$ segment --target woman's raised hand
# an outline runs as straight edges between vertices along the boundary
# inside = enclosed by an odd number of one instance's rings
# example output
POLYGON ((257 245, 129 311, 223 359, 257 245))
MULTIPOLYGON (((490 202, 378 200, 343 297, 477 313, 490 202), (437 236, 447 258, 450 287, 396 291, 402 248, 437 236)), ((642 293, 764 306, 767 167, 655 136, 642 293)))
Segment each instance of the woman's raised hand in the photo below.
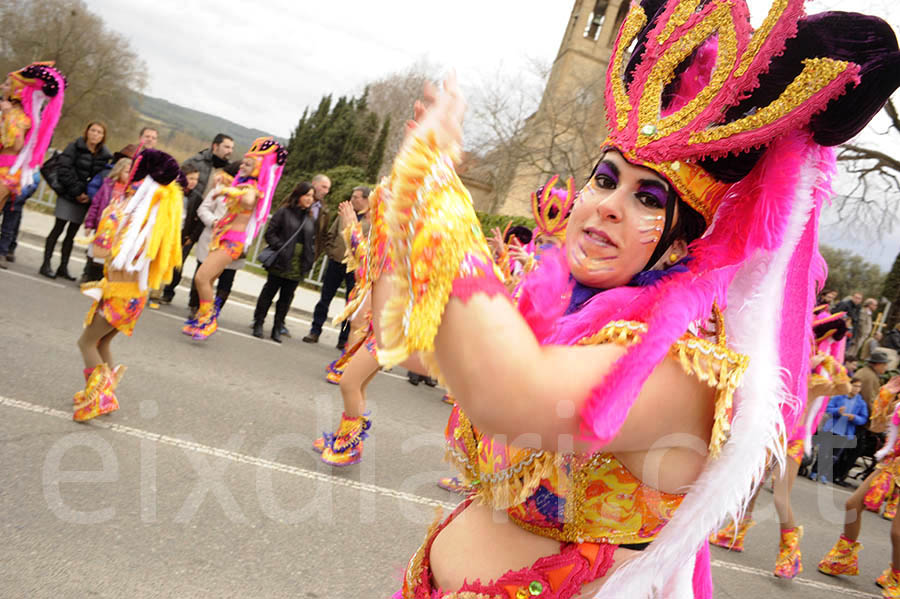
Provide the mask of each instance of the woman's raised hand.
POLYGON ((338 210, 339 216, 341 220, 341 229, 346 228, 347 226, 358 222, 358 218, 352 206, 351 202, 346 201, 339 203, 338 210))
POLYGON ((466 108, 466 101, 458 85, 455 72, 451 71, 443 81, 443 89, 439 89, 430 82, 426 82, 423 94, 423 101, 416 101, 414 108, 414 121, 407 121, 407 135, 404 146, 417 137, 433 134, 438 148, 454 157, 458 155, 462 140, 462 123, 466 108))

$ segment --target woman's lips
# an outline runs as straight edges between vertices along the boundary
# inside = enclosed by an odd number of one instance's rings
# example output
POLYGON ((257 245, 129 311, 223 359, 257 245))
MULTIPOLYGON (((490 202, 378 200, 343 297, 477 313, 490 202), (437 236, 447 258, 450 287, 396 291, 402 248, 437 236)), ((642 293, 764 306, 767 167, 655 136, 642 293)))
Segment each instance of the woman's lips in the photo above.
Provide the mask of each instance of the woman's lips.
POLYGON ((584 238, 589 244, 605 248, 618 248, 618 244, 613 241, 608 234, 601 230, 593 227, 587 227, 583 229, 584 234, 584 238))

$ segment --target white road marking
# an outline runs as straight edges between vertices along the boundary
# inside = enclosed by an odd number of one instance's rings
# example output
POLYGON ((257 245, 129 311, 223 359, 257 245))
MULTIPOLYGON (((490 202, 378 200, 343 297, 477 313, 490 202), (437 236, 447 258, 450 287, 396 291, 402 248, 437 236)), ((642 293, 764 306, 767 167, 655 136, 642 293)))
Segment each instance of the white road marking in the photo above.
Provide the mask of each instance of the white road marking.
MULTIPOLYGON (((881 594, 868 593, 854 589, 850 589, 822 582, 815 581, 799 577, 793 579, 792 584, 806 586, 830 592, 834 592, 855 597, 874 598, 880 598, 881 594)), ((770 571, 760 569, 720 560, 711 560, 711 566, 718 567, 753 575, 762 576, 768 578, 773 578, 774 574, 770 571)))
POLYGON ((21 277, 25 278, 44 284, 60 288, 64 288, 67 286, 36 276, 22 273, 11 270, 0 270, 0 274, 7 274, 21 277))
MULTIPOLYGON (((169 436, 115 423, 95 419, 81 424, 108 430, 136 438, 149 440, 154 442, 235 462, 299 477, 318 482, 327 483, 357 491, 427 506, 453 510, 456 504, 436 500, 376 485, 354 481, 290 465, 169 436)), ((71 413, 11 398, 0 396, 0 405, 44 415, 71 422, 71 413)), ((870 598, 878 595, 798 577, 793 580, 793 584, 812 587, 821 590, 856 597, 870 598)), ((711 560, 711 566, 772 579, 772 572, 721 560, 711 560)))
MULTIPOLYGON (((104 429, 141 439, 151 440, 157 443, 253 466, 283 473, 319 482, 329 483, 362 492, 370 493, 411 503, 453 510, 457 505, 371 484, 354 481, 306 469, 181 439, 97 419, 80 424, 104 429)), ((72 412, 66 412, 27 402, 0 396, 0 405, 37 413, 72 422, 72 412)))

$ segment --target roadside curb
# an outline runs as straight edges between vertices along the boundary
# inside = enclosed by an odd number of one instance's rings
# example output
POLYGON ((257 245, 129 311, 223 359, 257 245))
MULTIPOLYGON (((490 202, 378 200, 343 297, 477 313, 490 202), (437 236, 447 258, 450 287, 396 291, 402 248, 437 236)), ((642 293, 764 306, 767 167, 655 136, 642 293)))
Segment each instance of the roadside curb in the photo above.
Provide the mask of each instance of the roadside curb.
MULTIPOLYGON (((46 236, 38 234, 32 231, 23 230, 19 231, 19 239, 41 246, 45 244, 46 236)), ((230 293, 230 297, 241 301, 246 304, 255 305, 257 297, 251 294, 232 288, 230 293)), ((312 311, 291 307, 288 313, 293 316, 310 320, 314 317, 312 311)), ((187 293, 190 289, 190 277, 185 277, 179 285, 177 290, 187 293)), ((87 245, 76 242, 73 249, 73 253, 86 251, 87 245)), ((258 274, 247 271, 248 274, 259 277, 258 274)), ((331 324, 329 320, 326 325, 331 324)))

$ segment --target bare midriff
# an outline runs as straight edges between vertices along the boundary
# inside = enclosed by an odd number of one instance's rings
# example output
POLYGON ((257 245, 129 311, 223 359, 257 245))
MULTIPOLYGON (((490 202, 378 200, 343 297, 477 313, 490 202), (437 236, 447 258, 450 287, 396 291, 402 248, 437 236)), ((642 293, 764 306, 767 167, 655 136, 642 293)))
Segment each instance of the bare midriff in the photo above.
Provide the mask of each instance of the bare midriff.
MULTIPOLYGON (((529 532, 512 521, 505 510, 499 510, 475 501, 439 532, 433 543, 429 557, 435 585, 444 590, 457 590, 467 581, 480 580, 484 583, 501 577, 504 573, 528 567, 540 558, 559 553, 561 545, 560 541, 529 532)), ((664 454, 651 456, 646 452, 617 453, 615 458, 632 472, 642 472, 652 457, 654 470, 661 473, 656 486, 659 490, 672 493, 683 492, 700 474, 706 457, 688 449, 672 449, 664 454)), ((640 551, 619 547, 614 553, 614 563, 606 577, 640 551)), ((585 586, 585 590, 601 587, 603 578, 585 586)))
POLYGON ((107 281, 112 282, 139 282, 139 273, 135 272, 130 272, 119 270, 107 269, 106 276, 107 281))

